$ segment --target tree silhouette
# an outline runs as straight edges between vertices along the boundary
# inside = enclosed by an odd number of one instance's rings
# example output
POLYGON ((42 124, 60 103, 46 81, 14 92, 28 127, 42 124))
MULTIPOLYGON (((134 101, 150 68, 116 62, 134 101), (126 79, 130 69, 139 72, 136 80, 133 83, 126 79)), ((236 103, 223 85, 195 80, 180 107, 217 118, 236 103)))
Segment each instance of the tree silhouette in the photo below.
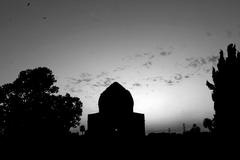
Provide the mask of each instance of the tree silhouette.
POLYGON ((85 132, 85 126, 83 125, 80 126, 80 131, 83 136, 85 132))
POLYGON ((80 122, 80 117, 82 113, 82 104, 79 98, 75 97, 71 97, 68 93, 64 96, 60 95, 57 95, 59 87, 53 86, 56 80, 51 70, 45 67, 38 67, 40 68, 30 69, 21 72, 16 80, 12 83, 6 84, 0 87, 0 127, 4 135, 11 136, 21 136, 25 135, 30 136, 60 136, 67 135, 71 127, 76 127, 80 122))
POLYGON ((225 59, 223 50, 220 51, 220 57, 217 66, 217 71, 213 67, 212 73, 212 77, 213 83, 207 82, 206 84, 211 91, 212 89, 212 98, 214 102, 214 106, 215 114, 211 124, 209 120, 205 120, 205 125, 211 125, 207 127, 212 129, 212 131, 218 134, 225 135, 229 133, 234 134, 234 130, 238 124, 237 125, 238 119, 238 108, 240 104, 239 98, 240 98, 238 93, 240 90, 240 75, 239 77, 240 69, 240 53, 236 50, 236 46, 234 44, 230 44, 227 48, 227 56, 225 59))
POLYGON ((205 118, 203 122, 203 126, 208 129, 209 129, 210 132, 214 132, 214 120, 208 119, 210 118, 205 118))

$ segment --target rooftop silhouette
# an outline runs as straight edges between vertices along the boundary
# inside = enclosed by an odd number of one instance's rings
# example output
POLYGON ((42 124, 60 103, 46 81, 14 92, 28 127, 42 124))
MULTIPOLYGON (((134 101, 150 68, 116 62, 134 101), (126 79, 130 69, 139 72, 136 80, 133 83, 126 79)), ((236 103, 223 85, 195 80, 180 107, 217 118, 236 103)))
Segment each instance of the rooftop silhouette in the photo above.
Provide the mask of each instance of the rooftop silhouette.
POLYGON ((136 113, 133 112, 134 101, 130 92, 117 82, 112 83, 100 96, 98 103, 99 107, 99 113, 91 114, 88 115, 88 134, 92 136, 122 136, 126 137, 131 136, 145 136, 145 125, 144 114, 136 113))

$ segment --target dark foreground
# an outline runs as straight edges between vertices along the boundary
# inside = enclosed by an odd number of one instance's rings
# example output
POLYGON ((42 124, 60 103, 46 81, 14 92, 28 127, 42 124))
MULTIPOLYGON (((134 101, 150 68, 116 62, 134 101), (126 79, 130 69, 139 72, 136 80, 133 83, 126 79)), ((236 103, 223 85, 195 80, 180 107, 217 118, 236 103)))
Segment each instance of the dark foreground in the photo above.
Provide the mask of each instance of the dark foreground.
POLYGON ((130 138, 114 138, 86 137, 86 136, 58 138, 57 137, 45 139, 35 138, 5 138, 0 140, 1 146, 6 152, 10 152, 9 156, 15 155, 13 153, 24 156, 32 154, 36 156, 42 156, 50 153, 55 156, 67 155, 75 159, 75 158, 80 159, 84 156, 90 157, 93 156, 99 156, 103 157, 107 156, 114 155, 113 159, 123 156, 131 155, 142 156, 140 155, 156 156, 160 156, 165 154, 169 154, 169 156, 174 156, 178 155, 182 157, 184 153, 196 152, 200 154, 207 153, 212 153, 215 147, 217 147, 218 140, 214 137, 210 135, 205 136, 201 135, 197 136, 163 136, 153 135, 155 136, 150 136, 130 138))
POLYGON ((7 140, 5 139, 0 142, 2 148, 0 152, 2 156, 6 154, 7 157, 12 158, 18 157, 18 159, 22 158, 41 159, 64 159, 68 160, 87 159, 94 159, 98 160, 105 159, 121 159, 125 160, 130 159, 155 159, 184 159, 214 159, 222 155, 230 157, 236 155, 228 152, 231 151, 238 146, 231 140, 223 142, 215 137, 209 136, 181 137, 149 137, 136 138, 100 138, 80 137, 44 139, 13 139, 7 140))

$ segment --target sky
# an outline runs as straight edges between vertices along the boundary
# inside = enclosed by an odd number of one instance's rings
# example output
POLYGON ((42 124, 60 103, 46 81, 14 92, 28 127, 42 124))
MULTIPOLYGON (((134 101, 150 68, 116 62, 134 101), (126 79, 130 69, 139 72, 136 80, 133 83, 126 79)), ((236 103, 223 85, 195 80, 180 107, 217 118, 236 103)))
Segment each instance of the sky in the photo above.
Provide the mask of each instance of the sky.
POLYGON ((202 122, 205 117, 211 118, 214 113, 211 93, 206 86, 206 80, 211 80, 211 68, 216 66, 220 49, 226 50, 227 44, 234 43, 239 47, 240 30, 239 13, 240 1, 236 0, 155 0, 35 0, 0 0, 0 85, 14 81, 20 71, 41 66, 49 67, 56 77, 61 94, 69 93, 80 98, 83 103, 83 113, 81 124, 87 125, 87 115, 98 111, 98 99, 101 93, 112 83, 117 81, 130 91, 134 100, 134 112, 145 113, 146 132, 167 132, 169 127, 174 132, 181 132, 183 122, 188 129, 195 123, 202 127, 202 122))

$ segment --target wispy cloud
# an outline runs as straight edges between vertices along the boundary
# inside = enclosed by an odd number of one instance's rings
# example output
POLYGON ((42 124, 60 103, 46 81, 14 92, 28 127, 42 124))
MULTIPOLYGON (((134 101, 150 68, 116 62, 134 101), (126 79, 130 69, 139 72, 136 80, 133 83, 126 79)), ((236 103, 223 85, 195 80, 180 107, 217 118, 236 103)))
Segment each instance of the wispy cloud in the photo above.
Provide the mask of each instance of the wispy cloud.
POLYGON ((93 79, 91 78, 78 78, 80 79, 74 78, 70 78, 73 84, 79 84, 83 82, 89 82, 93 79))
POLYGON ((201 56, 200 58, 186 58, 186 60, 188 63, 186 67, 197 68, 205 64, 206 63, 205 58, 204 60, 201 56))
POLYGON ((76 78, 72 77, 68 78, 71 82, 73 84, 79 84, 85 82, 89 82, 93 80, 93 78, 91 74, 89 73, 82 73, 76 78))
POLYGON ((152 68, 156 68, 161 61, 162 57, 168 56, 172 54, 172 49, 166 50, 162 48, 158 48, 153 51, 139 53, 123 58, 123 63, 109 71, 103 71, 97 74, 83 73, 76 77, 69 78, 70 82, 67 88, 70 92, 83 92, 91 90, 92 91, 98 91, 111 85, 114 81, 123 82, 122 80, 126 81, 123 77, 127 74, 124 74, 130 72, 136 74, 136 77, 138 77, 135 82, 130 81, 122 83, 122 84, 136 88, 137 87, 149 87, 153 83, 167 83, 167 85, 171 85, 175 84, 184 79, 184 75, 178 74, 174 74, 169 78, 164 77, 161 75, 155 75, 148 78, 149 74, 146 74, 146 71, 141 71, 145 68, 151 71, 152 68))
POLYGON ((115 78, 107 77, 102 78, 104 79, 99 79, 97 80, 93 83, 90 85, 93 87, 99 88, 100 87, 107 87, 113 83, 113 82, 117 80, 115 78))
POLYGON ((172 80, 164 80, 164 81, 166 84, 171 86, 174 85, 174 81, 172 80))
POLYGON ((150 60, 155 58, 157 56, 155 55, 151 55, 149 58, 150 60))
POLYGON ((162 48, 157 48, 159 49, 147 52, 139 53, 123 58, 122 60, 130 60, 141 59, 145 59, 147 60, 159 57, 168 56, 172 54, 173 52, 170 50, 165 50, 162 48))
POLYGON ((143 66, 148 69, 152 66, 152 62, 150 61, 148 61, 144 63, 143 66))
POLYGON ((106 72, 101 72, 100 74, 96 75, 96 78, 100 78, 108 75, 108 73, 106 72))
POLYGON ((145 78, 146 81, 157 82, 159 82, 163 80, 163 77, 161 76, 155 76, 151 77, 145 78))
POLYGON ((177 73, 174 77, 175 80, 179 81, 183 79, 183 76, 179 73, 177 73))
POLYGON ((209 65, 216 66, 216 65, 218 61, 219 56, 213 55, 205 57, 192 57, 184 59, 188 62, 187 63, 185 67, 188 68, 200 68, 206 65, 209 65))
POLYGON ((172 52, 170 51, 163 51, 158 54, 161 56, 167 56, 172 54, 172 52))
POLYGON ((161 76, 149 77, 145 78, 146 81, 150 83, 164 83, 168 85, 173 85, 179 83, 185 79, 190 78, 190 75, 184 75, 180 73, 176 73, 168 76, 161 76))
POLYGON ((127 69, 128 68, 130 67, 128 66, 124 65, 126 66, 122 66, 116 67, 117 68, 113 69, 113 72, 123 71, 127 69))
POLYGON ((185 75, 185 76, 183 77, 187 79, 191 77, 189 75, 185 75))
POLYGON ((208 56, 207 59, 208 62, 214 64, 212 65, 216 65, 218 61, 219 57, 220 56, 213 55, 212 56, 208 56))
POLYGON ((104 87, 107 87, 108 86, 115 81, 115 79, 110 77, 106 77, 104 81, 103 80, 104 87))
POLYGON ((173 47, 169 48, 171 49, 156 48, 151 51, 139 53, 124 57, 122 60, 126 65, 125 67, 119 67, 113 70, 116 72, 119 71, 124 71, 122 70, 128 69, 131 67, 135 68, 139 68, 143 67, 146 69, 151 69, 155 64, 155 62, 159 62, 159 59, 161 62, 161 58, 162 59, 169 56, 169 55, 173 54, 173 47))
POLYGON ((185 79, 190 78, 190 76, 188 75, 184 75, 180 73, 176 73, 174 74, 167 78, 167 77, 163 79, 163 83, 164 82, 168 85, 173 85, 177 84, 181 82, 185 79))
POLYGON ((137 87, 141 87, 143 85, 139 83, 133 83, 132 86, 137 87))

